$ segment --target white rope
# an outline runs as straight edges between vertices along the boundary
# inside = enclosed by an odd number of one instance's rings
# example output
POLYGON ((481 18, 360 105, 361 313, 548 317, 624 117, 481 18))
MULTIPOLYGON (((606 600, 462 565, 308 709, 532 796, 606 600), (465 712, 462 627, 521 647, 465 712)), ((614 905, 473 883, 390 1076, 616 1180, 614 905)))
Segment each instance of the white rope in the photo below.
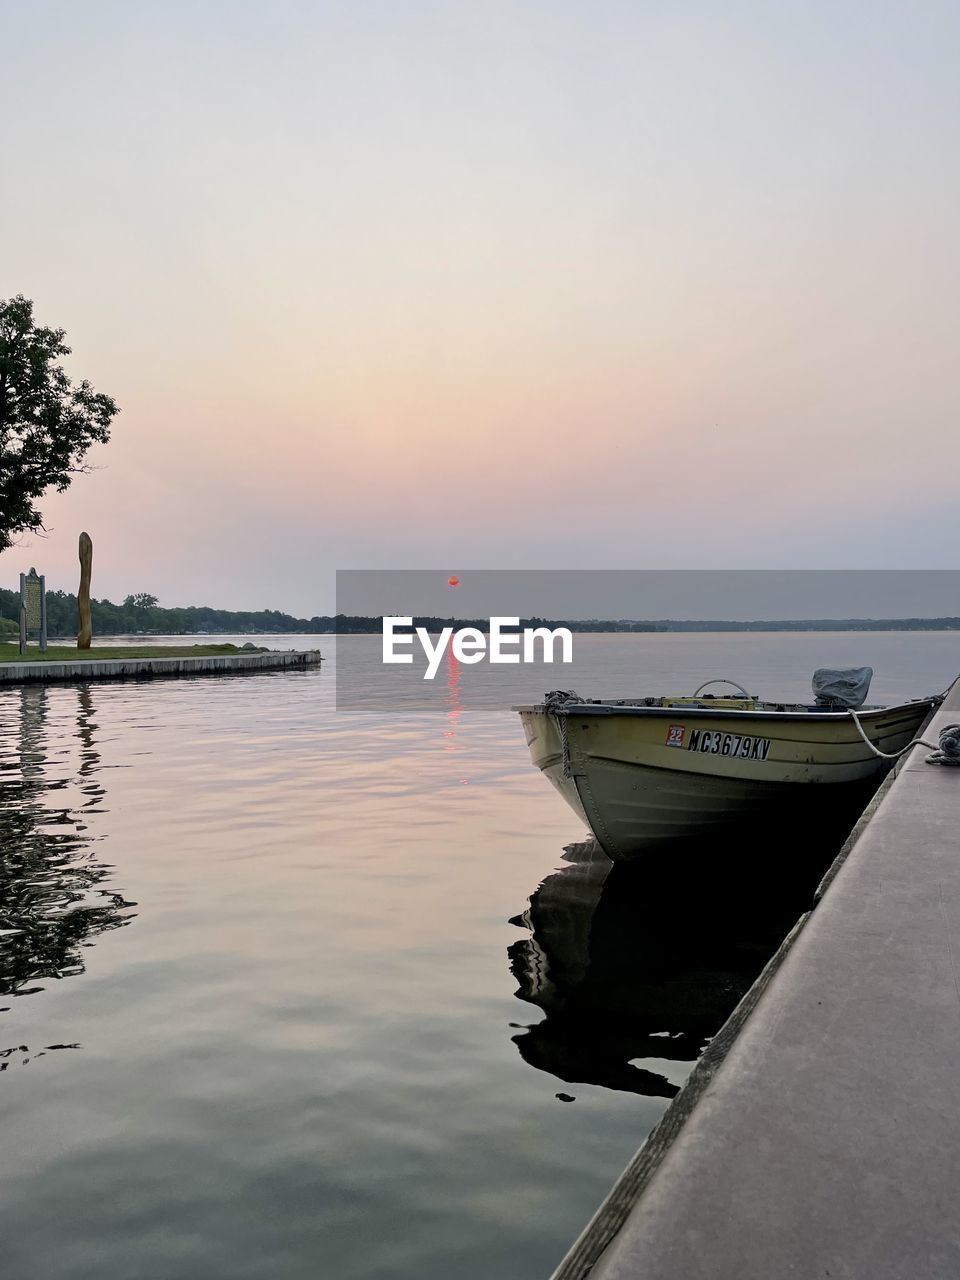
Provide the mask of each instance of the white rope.
POLYGON ((865 732, 855 710, 848 708, 849 713, 862 739, 875 756, 888 760, 897 760, 916 745, 922 745, 931 749, 931 754, 927 756, 927 762, 951 765, 960 765, 960 725, 948 725, 941 730, 938 745, 919 737, 915 738, 898 751, 891 753, 883 752, 872 743, 865 732))
POLYGON ((932 754, 927 757, 927 762, 947 765, 960 766, 960 725, 947 725, 941 730, 938 748, 932 754))

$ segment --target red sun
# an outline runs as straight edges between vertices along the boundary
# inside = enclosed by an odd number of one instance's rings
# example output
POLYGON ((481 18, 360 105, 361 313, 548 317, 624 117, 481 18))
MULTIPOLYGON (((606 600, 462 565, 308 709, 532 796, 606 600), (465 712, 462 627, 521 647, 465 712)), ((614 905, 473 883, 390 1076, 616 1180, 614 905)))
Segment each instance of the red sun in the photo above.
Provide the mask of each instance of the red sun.
POLYGON ((453 575, 448 578, 448 586, 453 587, 457 587, 460 582, 459 578, 455 575, 453 575))

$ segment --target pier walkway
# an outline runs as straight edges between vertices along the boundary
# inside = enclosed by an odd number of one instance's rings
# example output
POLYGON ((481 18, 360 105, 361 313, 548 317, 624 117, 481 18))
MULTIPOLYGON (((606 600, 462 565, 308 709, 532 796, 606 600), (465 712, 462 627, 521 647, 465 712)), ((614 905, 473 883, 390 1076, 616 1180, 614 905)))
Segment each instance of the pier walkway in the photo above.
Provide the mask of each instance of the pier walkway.
MULTIPOLYGON (((556 1273, 556 1280, 813 1280, 943 1280, 960 1276, 960 769, 926 763, 927 749, 918 746, 886 783, 822 887, 818 904, 800 923, 701 1060, 687 1084, 556 1273)), ((957 683, 923 735, 935 743, 940 727, 960 721, 960 687, 957 683)))
POLYGON ((32 682, 105 680, 259 672, 272 670, 301 668, 322 663, 320 651, 267 651, 185 657, 98 659, 79 659, 67 661, 0 662, 0 686, 32 682))

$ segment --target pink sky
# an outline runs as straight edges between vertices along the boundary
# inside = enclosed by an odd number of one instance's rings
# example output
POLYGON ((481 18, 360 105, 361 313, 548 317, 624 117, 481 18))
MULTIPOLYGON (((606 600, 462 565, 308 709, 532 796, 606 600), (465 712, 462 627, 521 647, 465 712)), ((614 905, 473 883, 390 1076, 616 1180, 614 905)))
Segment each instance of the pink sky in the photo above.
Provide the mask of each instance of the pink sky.
POLYGON ((27 124, 6 139, 2 288, 34 297, 39 321, 66 327, 77 371, 122 404, 112 442, 91 459, 98 470, 42 504, 50 534, 0 556, 3 583, 34 563, 54 586, 76 587, 76 535, 86 528, 95 540, 95 596, 152 590, 163 603, 285 608, 307 614, 332 609, 335 567, 956 566, 958 249, 956 243, 958 10, 944 5, 641 5, 622 3, 209 3, 200 5, 49 4, 7 10, 4 29, 18 55, 0 87, 8 120, 28 102, 27 124))

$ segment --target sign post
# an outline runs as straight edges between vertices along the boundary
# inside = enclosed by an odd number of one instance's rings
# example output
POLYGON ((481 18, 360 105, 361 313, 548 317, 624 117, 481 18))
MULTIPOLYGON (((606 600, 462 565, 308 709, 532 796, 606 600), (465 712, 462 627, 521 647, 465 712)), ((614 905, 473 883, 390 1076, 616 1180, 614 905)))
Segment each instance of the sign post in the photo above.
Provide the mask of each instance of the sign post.
POLYGON ((21 571, 20 578, 20 595, 19 618, 19 651, 20 655, 24 655, 26 648, 26 619, 25 596, 25 576, 21 571))
POLYGON ((47 613, 45 579, 45 575, 40 575, 40 652, 46 652, 47 648, 47 613))
POLYGON ((33 567, 28 575, 20 574, 21 597, 20 604, 20 654, 25 652, 28 633, 32 630, 39 631, 39 646, 42 653, 47 650, 45 584, 45 576, 37 574, 33 567))

